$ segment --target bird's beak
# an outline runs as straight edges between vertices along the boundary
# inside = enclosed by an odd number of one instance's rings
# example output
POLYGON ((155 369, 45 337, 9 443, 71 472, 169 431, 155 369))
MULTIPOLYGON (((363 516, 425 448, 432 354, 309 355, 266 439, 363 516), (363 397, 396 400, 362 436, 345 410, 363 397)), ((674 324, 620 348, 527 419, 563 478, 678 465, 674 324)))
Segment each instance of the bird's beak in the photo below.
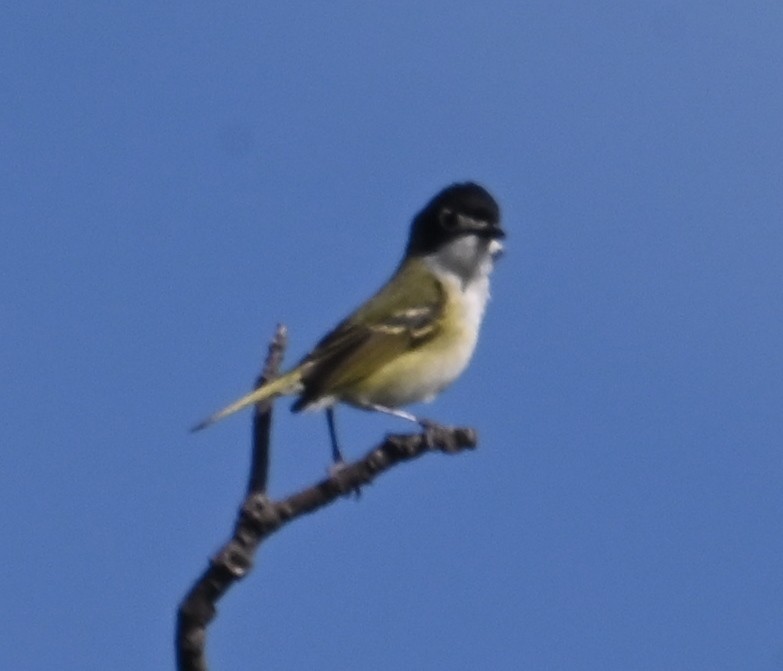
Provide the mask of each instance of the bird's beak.
POLYGON ((504 246, 502 242, 498 239, 492 239, 488 246, 488 251, 493 260, 498 260, 504 253, 504 246))

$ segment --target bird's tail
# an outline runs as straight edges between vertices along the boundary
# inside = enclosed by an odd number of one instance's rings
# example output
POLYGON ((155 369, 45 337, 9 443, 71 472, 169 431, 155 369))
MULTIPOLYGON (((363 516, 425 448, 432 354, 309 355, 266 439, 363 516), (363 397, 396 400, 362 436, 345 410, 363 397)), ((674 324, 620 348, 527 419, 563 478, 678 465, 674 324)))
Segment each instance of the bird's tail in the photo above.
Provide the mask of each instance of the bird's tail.
POLYGON ((301 391, 302 386, 301 379, 301 370, 297 368, 263 385, 201 421, 191 428, 191 432, 199 431, 247 407, 278 396, 293 394, 301 391))

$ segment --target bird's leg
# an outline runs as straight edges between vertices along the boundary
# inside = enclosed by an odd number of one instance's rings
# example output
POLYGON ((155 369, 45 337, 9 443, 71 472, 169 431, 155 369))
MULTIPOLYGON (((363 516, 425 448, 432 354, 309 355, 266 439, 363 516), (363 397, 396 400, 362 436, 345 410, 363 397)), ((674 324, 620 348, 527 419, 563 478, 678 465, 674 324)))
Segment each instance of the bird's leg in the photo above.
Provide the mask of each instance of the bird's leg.
POLYGON ((334 411, 333 407, 328 407, 326 410, 326 414, 329 433, 331 443, 332 457, 335 465, 340 465, 344 463, 344 459, 340 449, 337 437, 334 415, 334 411))
MULTIPOLYGON (((334 407, 327 407, 326 412, 327 420, 331 444, 333 463, 329 470, 330 476, 334 477, 347 467, 338 443, 334 415, 334 407)), ((354 494, 358 500, 361 495, 360 487, 357 486, 345 493, 354 494)))
POLYGON ((376 411, 403 419, 417 424, 423 429, 427 443, 430 447, 443 442, 444 438, 450 436, 450 433, 446 427, 431 420, 418 417, 404 410, 396 408, 391 408, 376 404, 367 404, 362 406, 364 409, 376 411))
POLYGON ((367 404, 361 406, 362 408, 373 411, 379 412, 393 416, 424 426, 430 423, 428 420, 423 420, 408 412, 407 411, 395 408, 391 408, 376 404, 367 404))

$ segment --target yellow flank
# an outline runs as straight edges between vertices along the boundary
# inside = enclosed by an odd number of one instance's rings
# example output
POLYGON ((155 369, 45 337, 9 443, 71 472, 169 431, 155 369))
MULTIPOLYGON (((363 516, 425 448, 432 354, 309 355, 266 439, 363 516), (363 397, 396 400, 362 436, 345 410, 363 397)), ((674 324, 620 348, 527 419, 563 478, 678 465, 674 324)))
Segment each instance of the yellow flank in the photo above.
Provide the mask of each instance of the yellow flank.
POLYGON ((445 291, 445 301, 433 332, 412 348, 404 348, 392 358, 375 369, 368 371, 358 380, 353 380, 351 385, 334 389, 334 395, 344 402, 357 405, 375 404, 392 408, 418 401, 431 399, 456 379, 469 363, 478 339, 478 321, 469 314, 470 306, 466 303, 462 288, 458 283, 443 279, 442 286, 445 291))

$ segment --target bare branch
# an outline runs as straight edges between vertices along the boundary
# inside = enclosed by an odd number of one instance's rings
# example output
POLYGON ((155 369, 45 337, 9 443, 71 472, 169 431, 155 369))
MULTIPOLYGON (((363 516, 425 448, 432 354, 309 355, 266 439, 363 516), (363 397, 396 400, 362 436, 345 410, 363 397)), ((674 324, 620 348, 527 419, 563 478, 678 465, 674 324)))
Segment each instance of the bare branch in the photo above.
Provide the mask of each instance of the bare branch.
MULTIPOLYGON (((271 403, 258 405, 254 418, 254 454, 247 496, 240 509, 232 537, 211 560, 208 567, 185 596, 178 611, 176 639, 178 671, 208 671, 205 655, 206 628, 216 614, 216 603, 234 583, 244 577, 251 569, 255 552, 260 544, 279 529, 301 516, 325 507, 342 496, 349 496, 394 466, 432 451, 452 454, 476 447, 477 437, 474 429, 433 426, 421 434, 391 435, 360 459, 336 469, 330 476, 299 492, 279 501, 272 501, 265 494, 268 467, 269 433, 271 422, 271 403)), ((285 329, 279 326, 275 338, 270 345, 264 371, 257 384, 277 374, 285 345, 285 329)))
MULTIPOLYGON (((266 400, 256 405, 253 417, 253 446, 250 472, 247 488, 247 496, 264 493, 267 488, 269 464, 269 449, 271 437, 271 425, 273 410, 272 400, 266 400)), ((278 324, 273 340, 269 344, 267 356, 261 373, 257 379, 255 389, 278 376, 287 343, 287 330, 284 325, 278 324)))
MULTIPOLYGON (((239 577, 233 569, 232 556, 236 556, 238 561, 246 560, 248 570, 252 559, 252 552, 240 552, 239 548, 248 547, 243 542, 245 535, 242 530, 242 512, 235 523, 234 536, 212 560, 210 565, 193 585, 178 608, 176 636, 177 669, 181 671, 208 671, 205 655, 206 627, 216 614, 216 603, 228 589, 239 577)), ((253 498, 264 498, 268 479, 270 438, 273 403, 269 400, 256 405, 253 418, 253 446, 245 505, 253 498)), ((278 375, 287 342, 287 329, 280 323, 269 346, 262 370, 254 387, 258 388, 278 375)))

